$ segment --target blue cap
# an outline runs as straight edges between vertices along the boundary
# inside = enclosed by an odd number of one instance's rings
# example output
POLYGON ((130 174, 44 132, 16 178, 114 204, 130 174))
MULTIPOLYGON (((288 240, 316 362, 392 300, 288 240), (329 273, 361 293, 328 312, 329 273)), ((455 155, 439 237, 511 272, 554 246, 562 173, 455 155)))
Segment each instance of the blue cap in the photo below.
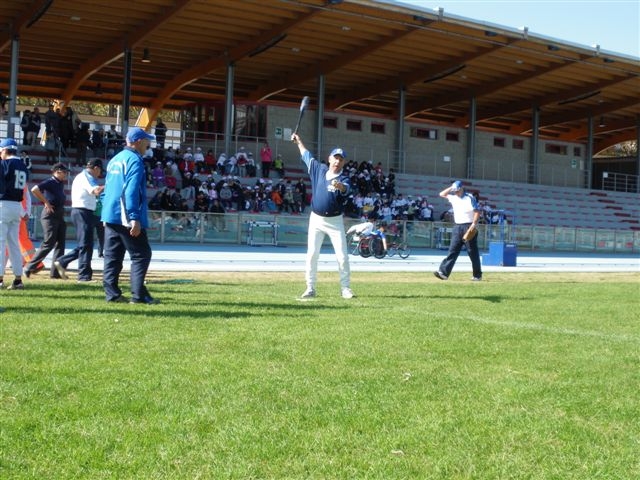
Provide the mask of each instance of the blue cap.
POLYGON ((126 137, 126 141, 129 143, 133 143, 142 139, 155 140, 155 136, 147 133, 142 129, 138 127, 133 127, 128 130, 126 137))
POLYGON ((330 155, 333 156, 339 155, 340 156, 346 159, 347 157, 346 153, 340 148, 336 148, 332 150, 330 155))
POLYGON ((462 182, 458 180, 458 181, 453 182, 453 183, 451 187, 451 192, 456 192, 462 189, 462 182))
POLYGON ((0 149, 7 149, 16 150, 18 149, 18 145, 16 141, 12 138, 6 138, 0 142, 0 149))

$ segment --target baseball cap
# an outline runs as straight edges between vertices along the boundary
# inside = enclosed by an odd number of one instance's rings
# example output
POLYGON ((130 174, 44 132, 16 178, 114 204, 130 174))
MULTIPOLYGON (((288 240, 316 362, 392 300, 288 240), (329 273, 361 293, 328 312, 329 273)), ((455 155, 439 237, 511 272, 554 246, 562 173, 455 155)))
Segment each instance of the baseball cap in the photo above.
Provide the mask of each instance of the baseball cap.
POLYGON ((61 162, 54 164, 51 169, 52 172, 59 171, 63 171, 67 172, 69 170, 65 164, 61 162))
POLYGON ((6 149, 17 150, 18 148, 17 142, 12 138, 6 138, 0 142, 0 149, 6 149))
POLYGON ((98 158, 94 158, 89 160, 88 159, 87 166, 91 168, 98 167, 102 170, 104 169, 102 160, 98 158))
POLYGON ((347 156, 343 149, 339 148, 336 148, 332 150, 330 155, 333 156, 340 156, 346 159, 347 156))
POLYGON ((155 136, 147 133, 142 129, 138 127, 133 127, 128 130, 126 137, 126 142, 133 143, 142 139, 155 140, 155 136))
POLYGON ((456 192, 462 189, 462 182, 459 180, 453 182, 451 188, 451 192, 456 192))

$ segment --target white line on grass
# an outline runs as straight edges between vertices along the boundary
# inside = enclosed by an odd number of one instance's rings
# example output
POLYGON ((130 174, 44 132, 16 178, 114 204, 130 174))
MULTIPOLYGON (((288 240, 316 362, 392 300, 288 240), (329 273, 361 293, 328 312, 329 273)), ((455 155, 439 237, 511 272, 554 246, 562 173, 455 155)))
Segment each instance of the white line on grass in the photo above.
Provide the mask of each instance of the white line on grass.
MULTIPOLYGON (((496 320, 484 317, 472 316, 459 316, 458 319, 467 320, 479 323, 521 329, 538 331, 546 333, 567 335, 600 338, 609 340, 622 341, 640 342, 640 336, 629 334, 612 334, 595 331, 573 329, 552 327, 540 324, 525 322, 520 322, 496 320)), ((448 314, 446 318, 452 318, 448 314)))

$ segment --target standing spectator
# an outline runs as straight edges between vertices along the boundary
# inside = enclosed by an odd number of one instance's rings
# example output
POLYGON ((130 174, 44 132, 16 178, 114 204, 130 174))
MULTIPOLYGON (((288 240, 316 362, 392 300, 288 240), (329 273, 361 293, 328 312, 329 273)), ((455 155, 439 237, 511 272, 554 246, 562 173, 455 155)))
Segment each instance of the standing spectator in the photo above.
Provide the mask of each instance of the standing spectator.
MULTIPOLYGON (((64 256, 66 236, 66 224, 64 218, 64 208, 66 197, 64 189, 68 173, 67 167, 62 163, 57 163, 52 166, 52 176, 32 188, 31 192, 44 206, 41 216, 41 222, 43 229, 43 241, 34 256, 24 269, 24 273, 28 277, 33 273, 37 273, 40 262, 53 250, 52 265, 59 257, 64 256)), ((59 274, 55 268, 50 268, 50 278, 61 278, 59 274)))
POLYGON ((91 138, 91 135, 89 131, 89 125, 85 122, 78 131, 76 138, 76 166, 82 166, 86 165, 87 161, 87 150, 89 146, 91 138))
POLYGON ((4 288, 5 258, 8 247, 14 278, 8 289, 24 289, 22 280, 23 268, 23 261, 19 239, 19 231, 23 213, 22 203, 24 186, 27 181, 27 173, 25 165, 17 155, 18 146, 16 141, 10 137, 0 142, 0 182, 4 187, 0 196, 0 289, 4 288))
POLYGON ((261 176, 264 178, 269 178, 270 170, 273 159, 272 155, 272 151, 267 141, 266 141, 261 149, 260 154, 261 158, 262 174, 261 176))
POLYGON ((52 133, 46 135, 45 145, 44 145, 46 157, 46 160, 49 165, 53 165, 55 163, 58 152, 59 146, 59 140, 55 132, 50 132, 52 133))
POLYGON ((166 136, 167 128, 160 117, 158 117, 156 123, 155 130, 154 130, 156 141, 156 145, 158 149, 164 149, 165 142, 166 136))
POLYGON ((93 157, 105 158, 105 143, 104 139, 105 135, 104 129, 101 127, 93 130, 91 136, 91 147, 93 151, 93 157))
POLYGON ((101 160, 97 158, 89 160, 85 168, 73 180, 71 190, 72 202, 71 219, 75 227, 77 244, 76 248, 56 260, 53 264, 62 279, 69 279, 66 270, 71 261, 78 260, 78 282, 91 282, 93 272, 91 264, 93 251, 95 224, 98 220, 95 214, 98 198, 105 187, 97 183, 102 173, 103 165, 101 160))
POLYGON ((58 137, 60 133, 59 129, 61 116, 58 112, 54 111, 54 105, 49 103, 48 110, 44 115, 45 123, 45 132, 47 137, 54 133, 58 137))
POLYGON ((38 136, 41 128, 41 118, 40 113, 38 107, 34 107, 31 117, 30 126, 30 136, 31 140, 28 145, 35 146, 38 140, 38 136))
MULTIPOLYGON (((463 237, 471 225, 477 228, 481 213, 476 198, 472 195, 465 192, 460 181, 456 181, 449 187, 440 192, 439 196, 448 200, 452 206, 455 225, 452 231, 451 237, 451 241, 448 254, 442 261, 438 270, 434 272, 434 275, 441 280, 447 280, 453 268, 461 250, 464 244, 463 237)), ((479 281, 482 279, 482 273, 477 240, 477 234, 474 237, 466 242, 467 252, 472 264, 473 274, 472 280, 479 281)))
POLYGON ((60 139, 62 146, 65 150, 71 146, 74 141, 74 132, 73 115, 73 111, 70 107, 66 107, 65 112, 63 116, 60 121, 60 139))
POLYGON ((154 136, 137 127, 130 128, 126 136, 126 147, 108 162, 101 219, 105 225, 104 265, 103 282, 107 302, 126 302, 119 287, 119 277, 122 270, 125 250, 131 258, 130 285, 132 297, 130 303, 156 304, 160 302, 152 297, 145 286, 145 279, 151 259, 152 253, 147 234, 148 225, 146 183, 146 175, 142 155, 154 136))
POLYGON ((24 110, 22 118, 20 123, 20 127, 23 132, 23 145, 27 146, 32 144, 31 120, 31 110, 24 110))
POLYGON ((344 205, 349 193, 350 186, 348 177, 343 171, 346 155, 341 148, 335 148, 328 157, 328 166, 316 160, 305 147, 299 135, 295 133, 291 138, 298 146, 301 154, 301 158, 307 167, 311 182, 312 194, 312 211, 309 218, 308 237, 308 247, 306 259, 306 281, 307 287, 301 298, 311 298, 316 296, 315 286, 317 278, 317 265, 321 247, 325 236, 329 236, 337 258, 340 276, 341 292, 343 298, 348 299, 355 297, 350 287, 350 270, 344 225, 343 217, 344 205))

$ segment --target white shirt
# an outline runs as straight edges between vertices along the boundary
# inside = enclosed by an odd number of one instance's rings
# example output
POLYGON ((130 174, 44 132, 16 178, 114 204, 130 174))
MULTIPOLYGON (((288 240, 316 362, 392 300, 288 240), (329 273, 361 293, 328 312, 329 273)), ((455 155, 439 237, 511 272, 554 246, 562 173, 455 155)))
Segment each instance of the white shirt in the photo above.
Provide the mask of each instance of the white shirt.
POLYGON ((457 224, 473 223, 474 213, 477 207, 477 203, 473 197, 469 194, 465 193, 460 197, 455 194, 446 195, 453 208, 454 222, 457 224))
POLYGON ((95 211, 97 202, 97 197, 92 193, 96 186, 95 182, 93 182, 91 175, 85 168, 74 179, 72 183, 71 193, 72 201, 72 208, 81 208, 95 211))

